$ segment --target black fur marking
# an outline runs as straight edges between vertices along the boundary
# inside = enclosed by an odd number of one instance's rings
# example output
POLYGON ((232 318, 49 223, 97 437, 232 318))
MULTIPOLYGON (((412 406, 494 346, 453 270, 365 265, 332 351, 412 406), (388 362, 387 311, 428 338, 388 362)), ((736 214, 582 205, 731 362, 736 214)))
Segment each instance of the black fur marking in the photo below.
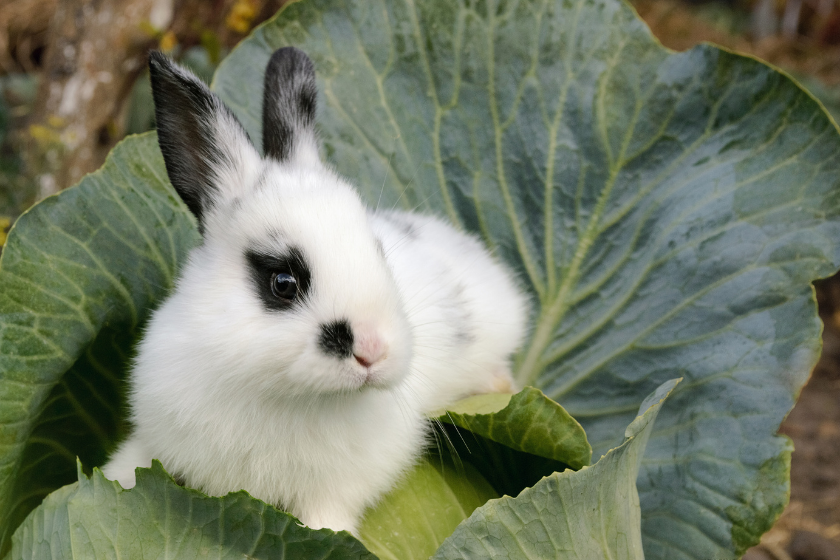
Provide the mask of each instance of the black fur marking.
POLYGON ((285 47, 274 52, 267 66, 265 76, 263 106, 263 150, 265 155, 283 163, 289 159, 301 132, 308 130, 314 136, 317 90, 314 65, 307 55, 294 47, 285 47))
POLYGON ((354 339, 352 331, 349 323, 345 318, 321 325, 321 333, 319 339, 319 345, 325 354, 341 358, 347 358, 351 356, 354 339))
POLYGON ((285 255, 273 255, 257 250, 248 250, 245 254, 256 293, 268 311, 285 311, 305 300, 308 296, 311 282, 311 273, 301 251, 294 247, 289 249, 285 255), (274 295, 271 288, 272 276, 280 273, 292 274, 297 282, 297 294, 294 300, 290 302, 279 298, 274 295))
POLYGON ((219 165, 232 165, 230 149, 218 143, 218 133, 213 126, 223 118, 239 130, 230 131, 241 135, 244 141, 249 142, 247 134, 232 114, 224 105, 201 81, 175 65, 168 57, 157 51, 150 51, 149 64, 159 145, 164 158, 168 176, 175 189, 199 222, 199 229, 203 231, 202 216, 213 204, 213 200, 217 193, 214 171, 219 165))

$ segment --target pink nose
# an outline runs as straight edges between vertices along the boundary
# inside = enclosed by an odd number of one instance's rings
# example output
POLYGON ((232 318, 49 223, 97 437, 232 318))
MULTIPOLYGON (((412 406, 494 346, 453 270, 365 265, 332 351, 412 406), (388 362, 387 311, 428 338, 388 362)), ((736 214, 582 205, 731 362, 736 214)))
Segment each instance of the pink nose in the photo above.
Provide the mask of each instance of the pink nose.
POLYGON ((374 363, 369 361, 365 358, 354 354, 354 356, 357 362, 361 365, 366 368, 368 368, 374 363))
POLYGON ((387 345, 374 328, 356 327, 354 330, 354 338, 353 353, 356 360, 359 364, 366 368, 370 367, 385 357, 387 353, 387 345))

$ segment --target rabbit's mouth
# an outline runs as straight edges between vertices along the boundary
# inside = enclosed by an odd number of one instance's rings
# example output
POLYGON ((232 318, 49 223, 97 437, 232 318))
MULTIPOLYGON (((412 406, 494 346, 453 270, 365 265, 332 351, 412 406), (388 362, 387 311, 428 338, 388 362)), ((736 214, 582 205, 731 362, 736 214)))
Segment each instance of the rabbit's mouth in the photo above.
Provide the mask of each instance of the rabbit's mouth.
POLYGON ((390 384, 378 369, 363 366, 362 369, 365 371, 360 372, 360 390, 368 387, 373 388, 387 388, 390 384))
POLYGON ((356 362, 351 365, 353 372, 354 381, 358 384, 358 390, 362 391, 368 389, 373 389, 386 390, 391 388, 399 382, 398 376, 391 375, 385 359, 378 361, 374 364, 370 365, 364 365, 361 361, 351 358, 349 360, 356 362))

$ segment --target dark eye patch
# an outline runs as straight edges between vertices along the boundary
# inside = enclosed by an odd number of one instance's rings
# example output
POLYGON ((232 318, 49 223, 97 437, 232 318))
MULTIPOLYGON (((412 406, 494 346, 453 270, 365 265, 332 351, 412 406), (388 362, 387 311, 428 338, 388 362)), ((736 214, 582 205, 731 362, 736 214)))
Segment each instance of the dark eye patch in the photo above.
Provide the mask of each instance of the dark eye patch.
POLYGON ((311 278, 311 273, 302 253, 298 248, 292 247, 282 254, 278 255, 255 249, 250 249, 246 251, 245 255, 256 293, 268 311, 285 311, 308 296, 311 278), (276 290, 272 290, 273 282, 277 275, 288 274, 294 277, 297 287, 297 293, 293 301, 277 297, 276 290))

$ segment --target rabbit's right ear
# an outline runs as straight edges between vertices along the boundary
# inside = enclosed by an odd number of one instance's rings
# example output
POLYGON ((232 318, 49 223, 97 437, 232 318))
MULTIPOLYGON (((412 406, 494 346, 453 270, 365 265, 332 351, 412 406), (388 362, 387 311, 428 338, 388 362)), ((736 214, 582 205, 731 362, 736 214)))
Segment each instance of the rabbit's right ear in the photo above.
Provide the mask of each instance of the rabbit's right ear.
POLYGON ((260 157, 242 126, 236 118, 217 96, 211 92, 203 82, 158 51, 151 51, 149 57, 149 64, 159 144, 164 158, 168 175, 175 189, 199 222, 199 229, 203 232, 203 219, 209 209, 221 201, 235 197, 235 189, 247 183, 246 175, 259 167, 260 157))
POLYGON ((294 47, 285 47, 274 52, 267 66, 264 81, 263 116, 263 149, 264 155, 282 163, 298 161, 319 161, 318 148, 315 129, 315 122, 317 87, 314 64, 304 52, 294 47))

